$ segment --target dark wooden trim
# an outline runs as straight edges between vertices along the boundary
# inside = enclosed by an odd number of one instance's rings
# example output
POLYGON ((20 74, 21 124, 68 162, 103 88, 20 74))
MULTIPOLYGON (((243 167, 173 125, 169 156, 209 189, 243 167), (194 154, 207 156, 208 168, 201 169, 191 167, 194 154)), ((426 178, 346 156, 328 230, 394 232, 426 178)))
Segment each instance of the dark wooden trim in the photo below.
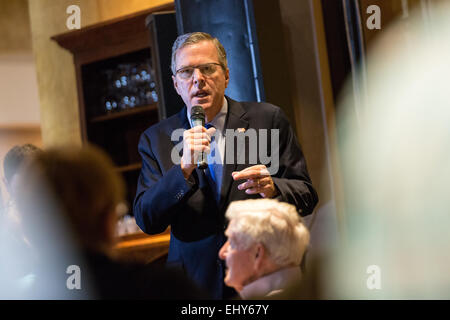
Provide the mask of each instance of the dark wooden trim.
POLYGON ((75 64, 87 64, 99 61, 106 59, 115 57, 135 51, 137 51, 148 48, 150 51, 150 35, 149 31, 144 33, 141 33, 139 38, 135 38, 128 40, 122 42, 118 44, 100 47, 96 50, 86 51, 81 51, 76 53, 76 57, 75 64))
POLYGON ((83 144, 84 144, 88 142, 86 121, 85 110, 84 96, 83 89, 82 78, 81 65, 79 64, 75 64, 76 75, 77 87, 78 105, 79 111, 79 119, 80 125, 81 137, 83 144))
POLYGON ((105 45, 113 45, 121 42, 122 35, 127 35, 127 41, 134 37, 137 29, 140 34, 143 26, 145 26, 145 18, 150 14, 156 12, 170 10, 174 10, 175 7, 173 3, 158 6, 131 14, 91 25, 78 30, 71 31, 56 35, 51 37, 51 39, 56 41, 60 46, 72 52, 72 53, 82 51, 89 50, 94 48, 96 49, 105 45), (117 29, 118 25, 120 25, 120 29, 123 29, 123 33, 118 35, 115 30, 117 29))

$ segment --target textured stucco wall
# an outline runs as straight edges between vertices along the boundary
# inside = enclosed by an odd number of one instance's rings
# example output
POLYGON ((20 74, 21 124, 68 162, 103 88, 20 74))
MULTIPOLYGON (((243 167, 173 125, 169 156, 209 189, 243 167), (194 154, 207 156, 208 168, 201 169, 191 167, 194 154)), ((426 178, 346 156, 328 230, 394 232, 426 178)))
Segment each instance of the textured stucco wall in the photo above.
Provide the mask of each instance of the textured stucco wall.
POLYGON ((28 13, 28 0, 0 0, 0 35, 1 39, 0 44, 0 54, 23 52, 31 52, 31 34, 28 13))
POLYGON ((11 127, 11 125, 33 125, 38 126, 40 121, 39 116, 39 107, 36 75, 31 43, 31 33, 28 12, 28 5, 27 0, 18 0, 14 1, 0 0, 0 114, 0 127, 11 127))
POLYGON ((333 169, 332 140, 334 129, 334 106, 329 75, 327 52, 321 12, 320 0, 296 1, 280 1, 287 50, 292 80, 290 84, 291 88, 297 132, 307 163, 309 172, 314 185, 319 195, 319 203, 314 214, 305 219, 311 232, 311 244, 314 251, 330 250, 337 242, 339 218, 336 214, 335 185, 335 173, 333 169))
POLYGON ((59 47, 57 43, 51 40, 51 36, 68 31, 66 24, 67 17, 66 8, 73 4, 80 6, 81 10, 81 27, 97 22, 99 18, 98 7, 96 1, 86 0, 57 0, 34 0, 29 2, 29 7, 32 35, 32 42, 36 65, 40 102, 42 135, 44 146, 51 146, 69 143, 76 144, 81 144, 75 72, 72 55, 67 51, 59 47))

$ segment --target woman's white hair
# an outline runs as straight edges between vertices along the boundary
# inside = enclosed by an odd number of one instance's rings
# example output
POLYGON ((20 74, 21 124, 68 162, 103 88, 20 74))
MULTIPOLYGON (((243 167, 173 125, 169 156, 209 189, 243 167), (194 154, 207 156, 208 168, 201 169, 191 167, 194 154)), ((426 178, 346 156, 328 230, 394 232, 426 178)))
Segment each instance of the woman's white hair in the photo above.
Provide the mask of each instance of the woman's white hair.
POLYGON ((257 243, 261 243, 268 252, 269 257, 278 265, 282 267, 289 265, 300 265, 301 261, 310 239, 309 231, 303 223, 295 207, 290 204, 271 199, 263 199, 251 200, 245 200, 232 202, 226 211, 226 216, 230 221, 228 229, 228 235, 233 237, 233 244, 239 249, 244 250, 257 243))

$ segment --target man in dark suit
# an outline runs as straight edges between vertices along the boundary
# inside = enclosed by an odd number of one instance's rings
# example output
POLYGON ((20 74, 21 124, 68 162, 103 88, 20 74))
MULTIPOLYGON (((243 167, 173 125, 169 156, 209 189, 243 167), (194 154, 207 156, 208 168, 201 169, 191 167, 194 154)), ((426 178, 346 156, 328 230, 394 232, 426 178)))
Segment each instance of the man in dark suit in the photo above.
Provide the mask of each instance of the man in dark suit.
POLYGON ((147 129, 141 136, 139 150, 143 160, 134 207, 136 221, 143 231, 150 234, 160 233, 171 225, 171 239, 167 264, 183 269, 196 284, 205 289, 216 299, 229 297, 233 292, 223 285, 224 267, 217 254, 226 240, 224 233, 227 224, 224 214, 230 201, 252 198, 274 198, 294 204, 302 216, 312 212, 318 200, 307 171, 303 155, 290 124, 280 108, 267 103, 237 102, 224 95, 229 79, 225 50, 218 40, 205 33, 193 33, 179 36, 172 47, 172 69, 174 86, 186 106, 177 114, 147 129), (206 127, 192 126, 190 120, 192 107, 198 105, 204 108, 206 127), (208 169, 197 169, 197 161, 200 151, 208 154, 208 169))

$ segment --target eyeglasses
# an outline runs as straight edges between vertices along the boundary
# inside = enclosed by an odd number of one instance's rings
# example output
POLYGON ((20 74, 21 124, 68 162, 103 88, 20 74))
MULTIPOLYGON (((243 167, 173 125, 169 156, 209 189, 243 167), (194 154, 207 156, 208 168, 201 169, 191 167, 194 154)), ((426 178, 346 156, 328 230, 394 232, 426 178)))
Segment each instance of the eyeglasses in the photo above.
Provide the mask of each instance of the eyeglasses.
POLYGON ((181 79, 182 79, 186 80, 191 78, 193 74, 195 69, 199 69, 200 72, 205 76, 210 76, 215 73, 218 67, 218 66, 222 67, 222 65, 218 63, 205 63, 207 64, 203 64, 195 66, 189 66, 181 68, 180 69, 176 71, 176 75, 179 75, 181 79))

